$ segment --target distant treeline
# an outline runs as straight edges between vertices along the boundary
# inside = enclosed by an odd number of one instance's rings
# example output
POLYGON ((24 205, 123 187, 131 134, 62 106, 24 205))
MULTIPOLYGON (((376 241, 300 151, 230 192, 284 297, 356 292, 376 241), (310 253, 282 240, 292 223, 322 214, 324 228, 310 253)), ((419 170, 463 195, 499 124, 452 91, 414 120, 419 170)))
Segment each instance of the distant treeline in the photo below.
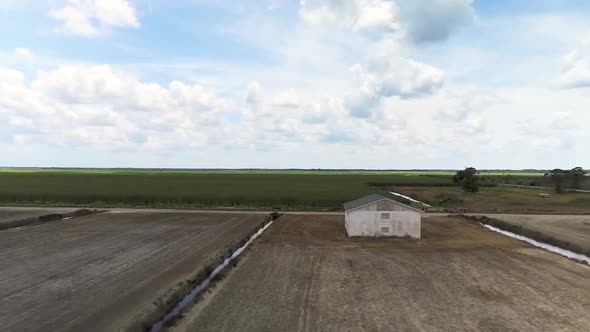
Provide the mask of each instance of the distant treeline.
MULTIPOLYGON (((70 170, 83 171, 85 170, 90 171, 149 171, 175 172, 196 172, 237 171, 239 172, 248 171, 289 172, 296 171, 304 172, 308 171, 313 172, 418 172, 422 173, 435 172, 455 172, 457 169, 378 169, 356 168, 352 169, 348 168, 283 168, 279 169, 271 168, 130 168, 124 167, 102 168, 72 167, 20 167, 0 166, 1 170, 33 170, 66 171, 70 170)), ((524 169, 520 170, 514 169, 478 169, 482 173, 486 173, 490 172, 495 173, 546 173, 549 169, 524 169)))

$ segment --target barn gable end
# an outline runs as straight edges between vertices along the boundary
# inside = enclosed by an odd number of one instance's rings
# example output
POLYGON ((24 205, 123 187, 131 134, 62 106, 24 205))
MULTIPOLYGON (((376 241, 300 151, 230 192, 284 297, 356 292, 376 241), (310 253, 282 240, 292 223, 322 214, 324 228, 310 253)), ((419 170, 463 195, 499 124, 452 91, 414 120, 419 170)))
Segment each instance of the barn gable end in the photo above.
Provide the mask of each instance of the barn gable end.
POLYGON ((416 238, 420 238, 421 218, 422 211, 407 205, 376 194, 372 194, 344 204, 345 212, 345 224, 347 232, 349 236, 370 236, 374 237, 389 236, 410 236, 416 238))
POLYGON ((350 202, 344 203, 344 207, 345 211, 361 210, 370 211, 413 211, 418 213, 422 213, 422 211, 418 209, 394 200, 385 197, 377 194, 372 194, 350 202))

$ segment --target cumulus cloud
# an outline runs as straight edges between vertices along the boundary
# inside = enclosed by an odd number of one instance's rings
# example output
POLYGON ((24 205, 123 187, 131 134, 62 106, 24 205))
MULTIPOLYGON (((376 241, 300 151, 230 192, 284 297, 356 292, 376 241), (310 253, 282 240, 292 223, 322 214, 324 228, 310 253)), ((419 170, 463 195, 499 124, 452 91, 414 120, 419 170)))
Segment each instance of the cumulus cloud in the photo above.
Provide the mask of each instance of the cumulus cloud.
POLYGON ((108 149, 124 148, 129 146, 149 148, 167 146, 172 147, 182 141, 185 147, 204 143, 202 129, 221 124, 230 104, 199 85, 192 85, 176 81, 164 85, 143 82, 132 75, 114 70, 108 65, 96 66, 64 66, 48 71, 39 72, 31 83, 26 82, 24 75, 18 71, 0 67, 0 88, 3 92, 0 97, 0 116, 8 126, 11 133, 47 144, 64 145, 93 145, 108 149))
POLYGON ((398 8, 394 2, 383 0, 343 0, 339 1, 327 0, 301 0, 300 7, 300 15, 305 22, 312 25, 329 26, 336 26, 349 29, 353 31, 394 31, 399 28, 398 17, 398 8))
POLYGON ((259 84, 250 84, 248 88, 250 98, 246 100, 247 108, 243 113, 242 122, 234 128, 239 137, 240 144, 249 142, 258 148, 262 146, 266 149, 284 148, 294 144, 310 144, 310 146, 332 145, 338 143, 349 145, 361 145, 365 144, 384 145, 394 142, 404 142, 412 139, 412 135, 404 134, 406 122, 400 119, 400 113, 396 114, 386 111, 382 108, 371 109, 367 115, 357 116, 351 112, 350 105, 345 98, 332 95, 314 95, 310 96, 302 95, 298 90, 287 90, 272 92, 266 90, 259 84))
MULTIPOLYGON (((306 1, 300 1, 300 15, 303 21, 312 27, 321 26, 338 27, 344 29, 343 34, 354 34, 364 40, 353 47, 361 48, 366 55, 358 59, 358 63, 349 70, 356 76, 357 87, 350 90, 343 97, 345 106, 355 118, 370 118, 373 112, 382 102, 384 98, 396 97, 402 99, 419 98, 433 94, 440 89, 444 81, 444 73, 434 66, 414 60, 407 55, 410 48, 403 37, 411 27, 400 15, 400 9, 396 2, 387 0, 306 1)), ((438 10, 442 15, 457 8, 454 1, 435 1, 433 11, 438 10)), ((333 36, 337 44, 346 39, 331 31, 327 36, 333 36)), ((409 7, 418 15, 421 5, 409 7)), ((426 10, 422 10, 423 15, 432 14, 426 10)), ((469 1, 463 1, 469 7, 469 1)), ((417 20, 424 19, 417 16, 417 20)), ((351 51, 349 46, 346 51, 351 51)))
POLYGON ((404 28, 409 39, 413 42, 418 44, 442 41, 446 39, 461 27, 473 20, 475 12, 471 5, 474 0, 409 0, 404 2, 401 15, 404 28))
POLYGON ((347 104, 352 115, 358 117, 369 117, 372 109, 380 102, 382 98, 397 97, 404 99, 416 98, 431 94, 435 92, 442 86, 444 79, 444 75, 442 71, 432 66, 412 60, 392 57, 373 61, 367 66, 363 66, 359 64, 352 67, 351 71, 357 75, 360 87, 359 91, 348 96, 347 100, 347 104))
POLYGON ((334 26, 349 29, 355 32, 361 31, 391 34, 393 32, 403 34, 410 42, 418 44, 442 41, 446 39, 461 27, 473 20, 476 11, 471 7, 473 0, 402 0, 398 1, 386 0, 343 0, 339 1, 327 0, 302 0, 300 4, 300 15, 304 22, 317 26, 334 26))
POLYGON ((575 88, 590 87, 590 35, 589 35, 580 42, 578 46, 565 57, 563 71, 559 79, 561 87, 566 88, 575 88))
POLYGON ((58 31, 68 34, 90 37, 94 37, 102 34, 107 29, 113 27, 121 28, 125 27, 136 28, 140 26, 134 7, 126 0, 67 0, 67 4, 62 8, 50 10, 49 15, 62 24, 58 31))

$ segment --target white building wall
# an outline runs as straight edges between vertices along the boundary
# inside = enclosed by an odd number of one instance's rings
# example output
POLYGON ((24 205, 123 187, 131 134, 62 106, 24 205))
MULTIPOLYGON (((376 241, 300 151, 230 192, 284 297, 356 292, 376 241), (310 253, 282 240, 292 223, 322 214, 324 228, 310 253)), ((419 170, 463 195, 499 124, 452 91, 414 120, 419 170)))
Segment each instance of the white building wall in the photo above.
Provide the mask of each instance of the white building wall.
POLYGON ((376 211, 372 208, 368 207, 367 209, 354 210, 345 212, 345 227, 349 236, 368 236, 372 237, 389 236, 410 236, 413 238, 421 238, 421 213, 414 211, 376 211), (382 213, 389 213, 389 219, 382 219, 382 213))

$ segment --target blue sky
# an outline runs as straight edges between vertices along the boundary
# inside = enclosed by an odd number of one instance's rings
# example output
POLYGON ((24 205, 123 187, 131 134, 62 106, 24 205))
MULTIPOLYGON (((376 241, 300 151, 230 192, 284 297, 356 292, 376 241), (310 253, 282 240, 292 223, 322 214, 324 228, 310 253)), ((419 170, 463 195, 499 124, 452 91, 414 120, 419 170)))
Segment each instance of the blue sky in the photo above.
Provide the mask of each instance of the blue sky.
POLYGON ((538 168, 583 166, 590 164, 588 151, 590 90, 590 5, 589 1, 547 0, 532 1, 452 0, 261 0, 257 1, 161 0, 7 0, 0 2, 0 29, 5 32, 0 43, 0 166, 150 167, 371 168, 538 168))

